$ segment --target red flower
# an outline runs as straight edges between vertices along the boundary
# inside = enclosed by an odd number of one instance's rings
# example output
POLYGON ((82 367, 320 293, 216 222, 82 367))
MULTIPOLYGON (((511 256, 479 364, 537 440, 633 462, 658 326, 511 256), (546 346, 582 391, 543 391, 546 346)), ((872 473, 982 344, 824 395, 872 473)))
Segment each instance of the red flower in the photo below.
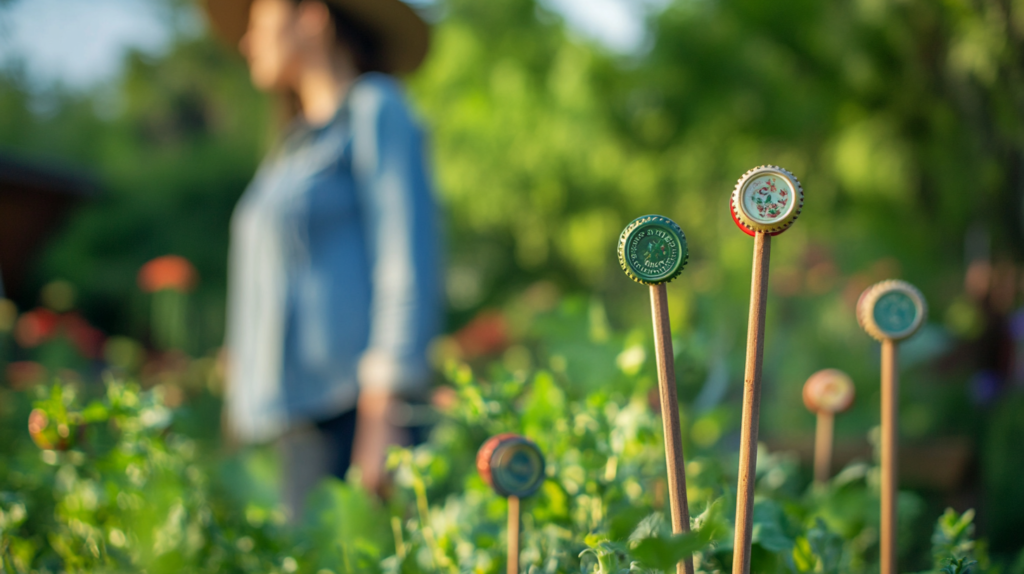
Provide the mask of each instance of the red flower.
POLYGON ((38 308, 20 315, 16 323, 14 333, 15 340, 22 348, 33 348, 52 338, 56 331, 59 321, 59 316, 49 309, 43 308, 38 308))
POLYGON ((81 354, 87 358, 94 359, 100 356, 105 338, 103 333, 91 325, 81 316, 73 312, 60 316, 60 327, 63 334, 69 338, 81 354))
POLYGON ((151 293, 167 289, 173 290, 184 293, 192 290, 198 281, 198 275, 193 265, 185 258, 175 255, 166 255, 154 259, 146 263, 140 270, 137 278, 139 287, 145 292, 151 293))
POLYGON ((21 315, 16 324, 14 332, 15 341, 23 348, 34 348, 60 335, 67 336, 83 356, 87 358, 98 358, 104 338, 103 333, 93 327, 82 317, 75 312, 59 315, 46 308, 38 308, 21 315))

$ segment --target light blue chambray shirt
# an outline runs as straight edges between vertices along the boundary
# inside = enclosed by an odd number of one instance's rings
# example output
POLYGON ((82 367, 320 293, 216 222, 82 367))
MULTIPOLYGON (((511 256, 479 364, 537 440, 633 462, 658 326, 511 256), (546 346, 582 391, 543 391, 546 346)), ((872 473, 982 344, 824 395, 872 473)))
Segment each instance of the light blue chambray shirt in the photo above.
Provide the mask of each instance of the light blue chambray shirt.
POLYGON ((371 73, 358 78, 332 121, 322 128, 294 125, 276 151, 267 156, 234 212, 231 228, 227 346, 232 360, 226 394, 229 419, 239 438, 252 443, 272 439, 297 422, 329 418, 355 407, 359 387, 409 392, 422 389, 428 378, 426 347, 439 330, 442 311, 438 220, 426 163, 423 134, 413 118, 398 82, 388 75, 371 73))

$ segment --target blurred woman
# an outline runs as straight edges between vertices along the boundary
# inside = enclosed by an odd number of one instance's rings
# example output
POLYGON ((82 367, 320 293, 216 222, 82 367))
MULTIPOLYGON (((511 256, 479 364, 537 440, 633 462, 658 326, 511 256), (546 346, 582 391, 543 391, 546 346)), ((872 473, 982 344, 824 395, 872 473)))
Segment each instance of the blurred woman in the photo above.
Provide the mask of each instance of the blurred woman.
POLYGON ((437 225, 424 153, 423 136, 393 75, 416 70, 428 50, 428 26, 400 0, 209 0, 207 8, 214 26, 227 40, 237 43, 248 64, 256 88, 279 95, 296 113, 277 145, 264 160, 234 212, 231 229, 227 349, 229 365, 226 411, 229 427, 238 439, 251 443, 276 441, 282 461, 285 502, 295 516, 309 490, 325 475, 344 477, 351 463, 360 467, 362 483, 373 491, 382 487, 385 448, 404 439, 392 416, 398 404, 425 391, 428 375, 425 347, 438 330, 440 311, 437 225))

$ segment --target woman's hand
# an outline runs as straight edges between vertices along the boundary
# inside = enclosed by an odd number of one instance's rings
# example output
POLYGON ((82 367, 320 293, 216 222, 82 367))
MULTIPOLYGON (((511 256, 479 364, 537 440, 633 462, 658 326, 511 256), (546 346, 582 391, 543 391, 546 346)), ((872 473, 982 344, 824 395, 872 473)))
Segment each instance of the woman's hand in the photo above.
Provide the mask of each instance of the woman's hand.
POLYGON ((368 490, 383 496, 387 486, 387 475, 385 469, 385 462, 388 446, 395 444, 401 444, 405 438, 403 429, 395 426, 389 421, 389 414, 398 400, 390 391, 377 391, 364 388, 360 393, 357 409, 357 425, 353 448, 352 465, 360 467, 362 484, 368 490))
MULTIPOLYGON (((239 447, 240 443, 239 439, 232 430, 230 422, 227 401, 222 404, 220 424, 222 445, 229 452, 233 451, 239 447)), ((222 387, 222 394, 226 394, 229 377, 231 370, 231 357, 227 346, 221 347, 218 352, 214 371, 214 375, 220 380, 222 387)))

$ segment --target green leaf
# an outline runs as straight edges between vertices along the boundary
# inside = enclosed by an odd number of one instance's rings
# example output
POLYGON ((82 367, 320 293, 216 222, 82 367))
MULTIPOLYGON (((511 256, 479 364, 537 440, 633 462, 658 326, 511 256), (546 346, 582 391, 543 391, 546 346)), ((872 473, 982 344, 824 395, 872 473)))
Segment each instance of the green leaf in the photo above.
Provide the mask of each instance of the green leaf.
POLYGON ((817 518, 814 527, 807 531, 806 539, 812 554, 816 559, 816 563, 819 567, 814 571, 826 574, 838 574, 843 550, 843 539, 829 530, 821 518, 817 518))
POLYGON ((772 500, 760 500, 755 503, 753 520, 752 543, 757 544, 770 552, 790 552, 795 542, 786 535, 784 527, 785 518, 781 508, 772 500))
POLYGON ((389 548, 393 548, 393 538, 389 515, 366 492, 335 479, 323 481, 308 497, 302 525, 305 533, 323 553, 318 561, 321 567, 328 567, 333 563, 346 559, 353 561, 357 559, 356 552, 372 555, 376 561, 390 553, 389 548), (346 543, 343 548, 336 546, 340 542, 346 543), (347 558, 341 551, 348 553, 347 558))
POLYGON ((106 405, 98 401, 94 401, 87 406, 81 413, 83 422, 99 422, 107 420, 109 416, 109 410, 106 405))
POLYGON ((707 540, 698 532, 683 533, 666 538, 659 537, 643 539, 631 548, 630 552, 632 556, 648 567, 657 570, 672 570, 680 560, 704 548, 707 544, 707 540))

